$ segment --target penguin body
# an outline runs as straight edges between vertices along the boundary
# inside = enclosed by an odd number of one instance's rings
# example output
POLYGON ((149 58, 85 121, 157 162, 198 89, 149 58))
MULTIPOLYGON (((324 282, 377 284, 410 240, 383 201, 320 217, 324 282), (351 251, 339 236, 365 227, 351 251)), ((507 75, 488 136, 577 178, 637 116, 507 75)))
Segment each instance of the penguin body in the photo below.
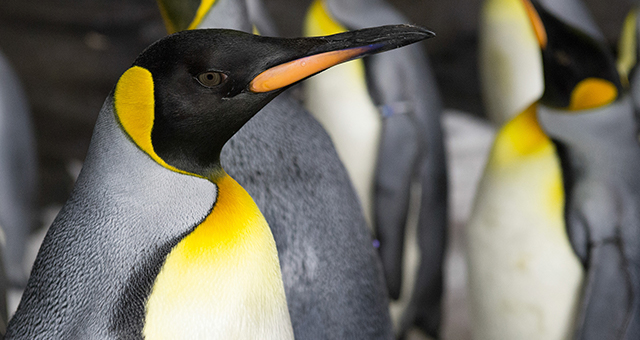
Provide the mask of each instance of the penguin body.
MULTIPOLYGON (((572 336, 584 281, 584 269, 573 248, 566 230, 564 177, 556 148, 541 128, 537 119, 538 102, 544 91, 543 65, 538 36, 530 19, 526 3, 520 0, 512 1, 494 0, 485 3, 485 27, 483 41, 492 43, 484 46, 482 69, 484 75, 483 92, 488 115, 498 122, 507 120, 496 137, 485 171, 476 195, 474 208, 467 226, 467 257, 469 265, 469 283, 473 332, 478 339, 565 339, 572 336)), ((566 9, 584 7, 581 3, 573 1, 559 1, 553 5, 555 13, 560 13, 563 20, 579 24, 587 32, 598 31, 589 16, 580 11, 572 12, 566 9)))
MULTIPOLYGON (((440 117, 442 109, 436 83, 428 64, 428 60, 419 45, 379 58, 372 58, 343 65, 305 83, 306 106, 329 132, 347 169, 380 244, 380 252, 390 295, 394 300, 402 296, 400 302, 392 307, 392 315, 401 336, 414 326, 437 338, 440 325, 440 308, 442 288, 442 266, 447 224, 446 212, 447 180, 440 117), (410 206, 420 206, 417 227, 417 239, 406 240, 409 249, 405 249, 405 234, 410 206), (406 254, 416 254, 420 257, 415 272, 403 275, 403 268, 406 254), (418 203, 411 204, 411 191, 421 191, 418 203), (359 129, 352 128, 356 119, 359 129)), ((313 3, 307 15, 305 35, 314 35, 360 28, 386 23, 400 23, 408 20, 384 1, 350 1, 318 0, 313 3)))
POLYGON ((425 30, 407 26, 388 26, 320 39, 282 39, 261 37, 230 30, 197 30, 177 33, 160 40, 145 50, 122 76, 101 110, 87 158, 73 193, 47 233, 19 307, 8 328, 6 339, 49 339, 104 338, 151 339, 234 338, 289 339, 293 336, 275 242, 262 215, 249 196, 220 166, 220 153, 225 142, 265 105, 289 86, 339 62, 382 51, 426 38, 430 34, 425 30), (312 68, 305 67, 307 62, 319 66, 312 68))
POLYGON ((206 180, 169 171, 146 156, 123 132, 115 118, 113 101, 110 97, 99 114, 89 150, 71 196, 57 217, 45 238, 20 305, 11 322, 15 325, 7 337, 30 337, 35 339, 112 338, 111 328, 117 337, 132 337, 127 328, 134 326, 141 332, 143 325, 141 320, 138 325, 128 325, 127 315, 144 315, 144 301, 131 301, 141 293, 147 295, 165 257, 186 233, 209 214, 216 200, 216 186, 206 180), (39 291, 46 292, 48 299, 42 299, 39 291), (51 314, 43 319, 44 310, 51 314))
MULTIPOLYGON (((0 106, 0 227, 4 236, 2 237, 4 266, 9 284, 20 287, 26 285, 26 274, 24 270, 24 254, 28 236, 34 223, 37 183, 37 166, 34 135, 26 99, 17 77, 2 54, 0 54, 0 106)), ((5 308, 0 307, 4 312, 5 308)))
POLYGON ((531 2, 534 9, 530 20, 541 22, 537 27, 545 74, 545 91, 540 100, 538 115, 541 125, 554 142, 561 160, 564 186, 566 194, 565 215, 567 230, 574 252, 579 258, 586 271, 573 337, 577 339, 635 339, 640 337, 640 286, 638 261, 640 254, 638 219, 640 218, 637 168, 640 164, 640 150, 635 122, 635 108, 617 68, 612 54, 603 42, 563 22, 536 2, 531 2))
POLYGON ((562 155, 566 170, 573 179, 570 187, 567 210, 568 229, 576 252, 587 266, 588 280, 585 285, 577 321, 576 339, 637 339, 640 335, 640 269, 639 265, 640 251, 638 222, 640 218, 640 184, 636 170, 640 165, 640 147, 637 143, 637 132, 635 127, 633 101, 627 96, 605 107, 577 113, 543 107, 539 111, 541 123, 552 138, 566 149, 562 155))
POLYGON ((561 169, 554 145, 541 129, 536 118, 537 105, 535 104, 505 124, 496 136, 482 179, 479 185, 472 214, 466 228, 471 313, 474 339, 569 339, 578 305, 583 277, 583 269, 570 244, 566 234, 564 218, 564 193, 561 169))

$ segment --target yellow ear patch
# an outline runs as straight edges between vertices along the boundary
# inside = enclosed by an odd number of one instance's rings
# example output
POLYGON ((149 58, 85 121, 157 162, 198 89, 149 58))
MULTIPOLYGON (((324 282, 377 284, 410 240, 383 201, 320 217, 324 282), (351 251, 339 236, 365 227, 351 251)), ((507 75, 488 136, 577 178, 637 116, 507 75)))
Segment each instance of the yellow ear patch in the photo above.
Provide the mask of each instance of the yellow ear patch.
POLYGON ((114 97, 116 115, 124 131, 142 151, 146 153, 158 163, 166 168, 180 173, 194 175, 178 169, 168 164, 155 153, 151 139, 151 134, 153 126, 155 114, 154 85, 152 74, 146 69, 138 66, 133 66, 123 74, 116 85, 114 97))
POLYGON ((618 91, 615 85, 607 80, 596 78, 588 78, 579 82, 572 92, 569 110, 582 110, 595 108, 603 106, 612 102, 618 97, 618 91))
POLYGON ((305 36, 319 36, 330 35, 344 32, 349 30, 331 17, 322 0, 315 0, 309 9, 305 22, 305 36))
POLYGON ((545 49, 547 45, 547 36, 546 31, 542 22, 537 12, 534 7, 529 0, 522 0, 528 16, 530 20, 539 44, 542 49, 545 49))

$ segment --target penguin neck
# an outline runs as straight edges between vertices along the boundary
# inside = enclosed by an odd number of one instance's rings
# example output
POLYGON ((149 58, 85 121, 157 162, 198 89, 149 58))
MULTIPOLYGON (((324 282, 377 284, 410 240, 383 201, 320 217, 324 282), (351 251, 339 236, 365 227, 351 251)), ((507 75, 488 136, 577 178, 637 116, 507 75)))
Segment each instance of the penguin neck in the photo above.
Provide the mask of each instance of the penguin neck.
POLYGON ((155 282, 147 302, 144 333, 146 339, 164 338, 185 339, 203 338, 218 339, 238 338, 251 339, 293 339, 275 241, 265 219, 248 193, 219 167, 220 171, 212 174, 209 179, 217 185, 217 198, 209 215, 173 248, 167 257, 155 282))
POLYGON ((543 131, 538 121, 536 114, 538 105, 534 103, 522 112, 505 124, 500 130, 496 138, 494 149, 496 160, 503 164, 509 164, 513 162, 518 162, 524 158, 533 157, 547 152, 552 145, 551 141, 543 131))

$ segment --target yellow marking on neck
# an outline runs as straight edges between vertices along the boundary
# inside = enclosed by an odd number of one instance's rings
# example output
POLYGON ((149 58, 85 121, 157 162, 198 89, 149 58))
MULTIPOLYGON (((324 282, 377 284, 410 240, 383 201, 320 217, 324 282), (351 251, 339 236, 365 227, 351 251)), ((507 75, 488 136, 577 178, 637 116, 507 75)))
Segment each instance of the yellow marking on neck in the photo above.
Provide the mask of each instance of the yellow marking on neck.
POLYGON ((493 149, 494 157, 499 163, 509 163, 517 160, 523 157, 527 157, 535 155, 547 148, 551 146, 551 142, 542 129, 538 122, 536 115, 536 110, 537 104, 533 104, 509 121, 501 128, 496 137, 495 144, 493 149))
POLYGON ((579 83, 572 92, 569 110, 583 110, 597 108, 608 104, 612 102, 617 98, 618 94, 616 86, 612 83, 606 80, 598 78, 587 78, 579 83))
POLYGON ((625 20, 623 25, 623 29, 618 44, 619 56, 617 62, 617 67, 621 77, 625 86, 629 86, 629 74, 631 70, 637 63, 637 12, 635 9, 630 11, 625 20))
POLYGON ((154 84, 152 75, 147 69, 137 66, 133 66, 126 71, 121 77, 116 85, 114 97, 116 115, 120 123, 124 130, 138 147, 158 163, 168 169, 180 173, 200 177, 201 176, 183 171, 168 164, 156 154, 152 145, 151 136, 155 115, 154 84))
POLYGON ((197 28, 211 8, 214 4, 216 0, 202 0, 200 5, 193 20, 189 26, 188 26, 187 30, 189 30, 197 28))
POLYGON ((154 284, 146 306, 146 314, 144 330, 145 339, 232 339, 267 338, 263 334, 271 334, 275 325, 282 325, 282 338, 286 338, 290 324, 275 242, 265 219, 249 195, 235 180, 225 174, 215 181, 218 188, 217 200, 209 216, 171 250, 154 284))
POLYGON ((335 34, 344 32, 348 30, 334 19, 330 14, 322 0, 315 0, 310 7, 305 20, 305 36, 322 36, 335 34))

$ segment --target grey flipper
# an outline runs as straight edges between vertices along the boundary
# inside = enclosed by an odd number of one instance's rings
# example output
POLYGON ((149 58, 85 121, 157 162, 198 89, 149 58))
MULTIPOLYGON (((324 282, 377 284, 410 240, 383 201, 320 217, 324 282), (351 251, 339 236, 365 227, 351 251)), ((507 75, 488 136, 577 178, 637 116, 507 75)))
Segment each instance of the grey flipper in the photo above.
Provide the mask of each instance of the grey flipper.
POLYGON ((640 178, 637 173, 640 166, 640 147, 637 140, 632 100, 628 95, 605 107, 582 112, 569 113, 540 106, 539 118, 542 125, 559 147, 565 181, 567 228, 572 245, 583 262, 587 271, 586 282, 581 303, 577 317, 575 339, 616 339, 627 340, 640 338, 640 203, 640 178))
MULTIPOLYGON (((393 114, 405 115, 413 126, 414 131, 399 131, 399 125, 388 118, 384 120, 376 179, 375 227, 380 239, 380 250, 392 296, 396 293, 400 283, 398 275, 402 251, 406 218, 407 200, 398 199, 390 205, 388 201, 389 193, 396 197, 406 197, 410 194, 407 183, 418 182, 421 188, 420 214, 418 221, 418 241, 421 255, 417 278, 409 307, 404 314, 400 332, 402 333, 415 324, 428 334, 437 337, 440 325, 443 279, 442 266, 447 237, 447 184, 446 163, 442 130, 440 119, 442 108, 436 83, 427 58, 419 44, 365 59, 369 87, 375 101, 393 114), (416 139, 407 145, 405 140, 393 137, 399 133, 414 134, 416 139), (416 148, 418 152, 399 152, 404 148, 416 148), (414 166, 410 172, 405 169, 409 164, 414 166), (387 179, 394 176, 399 178, 392 182, 387 179), (396 165, 382 167, 383 163, 396 165), (395 155, 388 150, 397 150, 395 155)), ((328 0, 327 4, 332 14, 349 29, 355 29, 383 24, 404 23, 409 21, 382 0, 352 0, 346 1, 328 0)))
POLYGON ((100 112, 85 162, 71 196, 49 229, 36 259, 28 284, 16 313, 10 322, 6 339, 142 339, 144 305, 152 284, 168 252, 184 235, 192 230, 212 209, 216 196, 216 186, 206 180, 173 172, 159 165, 134 145, 123 132, 115 119, 112 99, 110 95, 100 112))
POLYGON ((296 339, 393 339, 381 269, 356 194, 351 186, 345 169, 340 161, 329 137, 318 122, 285 92, 265 107, 230 140, 223 150, 222 161, 229 174, 238 180, 254 199, 267 220, 276 240, 291 319, 296 339))
POLYGON ((26 99, 18 80, 4 57, 0 53, 0 226, 5 234, 4 247, 4 264, 9 284, 23 288, 27 278, 24 269, 24 254, 28 235, 35 223, 35 209, 37 185, 37 166, 35 146, 35 141, 26 99))
MULTIPOLYGON (((357 197, 330 138, 319 123, 286 91, 268 104, 225 145, 221 158, 227 172, 243 186, 255 201, 268 222, 276 242, 294 335, 298 339, 393 339, 393 334, 381 267, 357 197)), ((220 19, 213 27, 225 27, 239 24, 220 19)), ((233 1, 240 9, 245 6, 244 2, 233 1)))
POLYGON ((598 27, 589 11, 582 0, 539 0, 540 3, 544 5, 546 9, 557 16, 566 23, 581 30, 597 40, 602 42, 606 42, 604 35, 598 27))
POLYGON ((410 204, 410 193, 415 163, 419 153, 418 146, 417 130, 413 120, 409 115, 401 114, 392 114, 384 119, 376 169, 375 197, 374 212, 376 231, 376 236, 380 243, 379 248, 389 294, 392 299, 398 299, 401 292, 405 237, 405 230, 410 204))

